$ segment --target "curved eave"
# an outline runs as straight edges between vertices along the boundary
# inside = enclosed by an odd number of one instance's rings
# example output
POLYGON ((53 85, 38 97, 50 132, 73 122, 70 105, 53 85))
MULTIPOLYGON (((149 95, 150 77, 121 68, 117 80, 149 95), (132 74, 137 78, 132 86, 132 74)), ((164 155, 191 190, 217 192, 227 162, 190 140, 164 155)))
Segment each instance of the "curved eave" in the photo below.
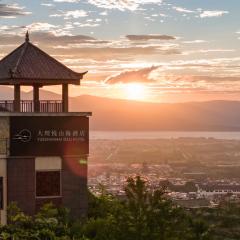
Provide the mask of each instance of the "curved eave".
POLYGON ((20 85, 31 86, 35 84, 42 85, 58 85, 65 84, 80 85, 80 79, 64 79, 60 80, 56 79, 32 79, 23 78, 25 79, 19 78, 11 78, 7 79, 0 79, 0 85, 15 85, 19 84, 20 85))
POLYGON ((44 85, 58 85, 65 84, 80 85, 80 82, 83 77, 87 72, 79 73, 74 72, 76 76, 76 78, 72 79, 54 79, 48 78, 50 79, 44 78, 35 78, 21 77, 3 78, 1 79, 0 77, 0 85, 14 85, 18 84, 27 86, 31 86, 35 84, 44 85))
POLYGON ((81 79, 82 79, 84 75, 88 73, 88 71, 84 71, 86 72, 78 73, 77 74, 81 75, 81 79))

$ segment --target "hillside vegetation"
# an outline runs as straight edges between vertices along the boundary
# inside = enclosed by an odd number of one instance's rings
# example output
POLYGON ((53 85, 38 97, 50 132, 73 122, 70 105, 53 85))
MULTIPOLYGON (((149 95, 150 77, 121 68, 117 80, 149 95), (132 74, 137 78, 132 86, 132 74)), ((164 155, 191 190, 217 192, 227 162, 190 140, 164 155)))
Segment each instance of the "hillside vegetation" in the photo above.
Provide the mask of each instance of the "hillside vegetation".
POLYGON ((87 217, 82 219, 72 219, 69 217, 68 210, 63 208, 57 209, 51 204, 45 205, 34 217, 26 216, 14 203, 9 207, 8 214, 8 219, 9 225, 0 227, 0 238, 5 240, 10 239, 18 240, 19 239, 65 240, 139 240, 236 240, 240 239, 240 206, 237 204, 224 203, 216 209, 208 209, 186 210, 175 205, 165 196, 164 189, 154 190, 150 190, 146 182, 138 176, 137 177, 128 179, 125 189, 125 199, 119 199, 107 194, 102 188, 102 194, 97 197, 89 194, 89 212, 87 217))

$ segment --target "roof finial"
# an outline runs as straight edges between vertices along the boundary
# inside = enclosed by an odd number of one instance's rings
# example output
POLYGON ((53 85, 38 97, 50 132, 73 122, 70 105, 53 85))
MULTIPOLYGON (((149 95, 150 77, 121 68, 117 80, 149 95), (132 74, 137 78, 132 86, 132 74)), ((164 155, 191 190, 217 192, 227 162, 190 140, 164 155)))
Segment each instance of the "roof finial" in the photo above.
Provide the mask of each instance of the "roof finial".
POLYGON ((29 42, 29 34, 28 29, 25 36, 25 42, 29 42))

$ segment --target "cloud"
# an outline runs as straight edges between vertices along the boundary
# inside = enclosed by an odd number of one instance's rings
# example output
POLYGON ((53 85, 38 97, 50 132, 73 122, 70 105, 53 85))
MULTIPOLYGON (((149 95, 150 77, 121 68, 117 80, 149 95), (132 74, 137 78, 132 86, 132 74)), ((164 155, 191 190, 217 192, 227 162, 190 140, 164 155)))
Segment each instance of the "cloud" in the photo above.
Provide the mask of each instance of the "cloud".
POLYGON ((54 2, 67 3, 76 3, 81 1, 79 0, 53 0, 54 2))
POLYGON ((159 67, 153 66, 149 68, 144 68, 139 70, 131 71, 126 71, 122 72, 119 74, 110 77, 105 80, 105 83, 109 84, 124 83, 131 83, 135 82, 146 83, 153 82, 153 80, 149 78, 149 74, 153 71, 159 67))
MULTIPOLYGON (((99 70, 104 77, 101 79, 105 79, 108 76, 118 73, 123 70, 135 69, 139 68, 152 66, 157 61, 151 61, 151 57, 158 59, 164 55, 167 59, 167 56, 181 54, 178 44, 175 44, 167 42, 160 43, 159 41, 155 43, 154 41, 134 42, 127 39, 121 38, 118 40, 105 40, 97 39, 91 36, 83 35, 78 35, 64 34, 64 31, 68 31, 71 26, 65 26, 57 25, 41 22, 37 22, 26 26, 0 26, 0 32, 1 36, 0 40, 0 44, 15 44, 20 45, 24 40, 24 35, 29 28, 30 32, 30 41, 37 45, 51 55, 56 55, 58 60, 63 61, 68 60, 67 65, 77 71, 88 70, 95 74, 95 77, 100 75, 99 70), (102 64, 98 63, 94 67, 88 66, 83 66, 83 64, 78 62, 78 59, 90 59, 94 61, 102 62, 102 64), (106 68, 101 67, 108 62, 108 63, 106 68), (146 66, 146 59, 148 59, 148 62, 146 66)), ((8 45, 4 50, 5 53, 9 52, 15 48, 8 45)))
POLYGON ((58 31, 63 26, 44 23, 34 23, 27 26, 5 25, 0 25, 0 50, 3 44, 1 57, 9 52, 24 41, 24 34, 28 26, 30 29, 30 41, 36 44, 51 55, 71 68, 79 72, 89 70, 88 79, 95 80, 100 82, 105 79, 107 84, 121 83, 141 82, 151 86, 157 86, 170 89, 182 91, 189 89, 215 89, 227 91, 231 88, 238 85, 240 90, 239 72, 240 68, 240 57, 231 57, 234 50, 235 49, 196 49, 197 53, 207 54, 213 52, 222 52, 226 53, 224 58, 213 58, 202 56, 204 58, 188 59, 183 55, 175 55, 180 53, 178 44, 171 42, 162 42, 158 40, 140 41, 131 41, 126 38, 121 38, 117 40, 103 40, 85 35, 59 35, 58 31), (8 34, 12 32, 19 35, 8 34), (231 56, 227 57, 227 51, 231 56))
POLYGON ((196 12, 185 8, 179 7, 175 7, 175 6, 172 8, 179 12, 186 13, 193 13, 196 12))
POLYGON ((218 53, 223 53, 232 52, 236 52, 236 50, 234 49, 199 49, 197 50, 190 50, 182 52, 183 55, 198 54, 200 53, 201 54, 218 53))
POLYGON ((200 15, 201 18, 214 17, 219 17, 225 15, 223 14, 227 14, 230 12, 226 11, 222 11, 217 10, 213 11, 203 11, 200 15))
POLYGON ((74 44, 87 43, 92 44, 96 44, 96 42, 100 45, 99 41, 92 37, 84 35, 74 35, 76 36, 68 35, 56 35, 55 33, 55 29, 59 26, 49 24, 47 23, 34 23, 27 26, 17 27, 19 26, 13 26, 9 27, 4 25, 0 27, 0 32, 1 36, 0 40, 0 44, 4 44, 8 43, 13 44, 20 43, 25 40, 24 39, 24 33, 25 35, 27 29, 31 30, 30 31, 30 40, 33 42, 37 42, 41 44, 41 45, 48 46, 53 49, 53 46, 61 45, 74 44), (18 35, 9 34, 9 31, 14 31, 14 33, 18 32, 18 35), (51 32, 44 30, 49 30, 49 28, 51 32))
POLYGON ((70 31, 73 27, 71 24, 67 23, 64 24, 66 25, 57 25, 51 24, 47 22, 34 22, 34 23, 24 26, 21 27, 22 30, 17 34, 25 33, 27 29, 28 30, 32 33, 51 33, 56 36, 60 36, 69 35, 71 34, 70 31))
POLYGON ((204 18, 219 17, 224 16, 222 15, 230 13, 228 11, 220 10, 204 10, 201 8, 199 8, 192 10, 181 7, 173 6, 172 9, 176 10, 178 12, 183 13, 184 18, 185 17, 188 16, 185 14, 191 13, 196 14, 196 17, 204 18))
POLYGON ((18 16, 23 16, 31 14, 31 12, 24 11, 25 7, 22 7, 15 3, 16 4, 4 4, 0 3, 0 17, 5 18, 16 18, 18 16))
POLYGON ((161 91, 163 92, 182 93, 186 92, 187 93, 199 91, 207 92, 212 91, 212 93, 223 92, 227 92, 240 91, 240 76, 235 76, 231 77, 227 76, 202 75, 180 74, 166 74, 161 71, 161 65, 156 67, 148 68, 144 68, 140 70, 132 71, 126 71, 114 76, 107 78, 105 83, 111 84, 122 83, 130 83, 135 82, 148 84, 148 87, 151 88, 157 92, 161 91))
POLYGON ((85 35, 73 35, 75 36, 69 35, 55 35, 54 33, 46 32, 44 33, 38 32, 34 33, 32 33, 31 32, 30 37, 39 42, 52 48, 53 47, 59 44, 65 45, 66 46, 68 44, 78 44, 83 43, 96 44, 96 39, 92 37, 85 35))
POLYGON ((106 78, 105 83, 109 84, 126 83, 148 83, 152 86, 157 86, 163 88, 181 89, 185 89, 185 90, 190 88, 195 89, 210 89, 214 88, 217 92, 217 90, 225 91, 229 88, 234 88, 236 84, 240 87, 240 76, 220 76, 202 75, 180 74, 168 74, 163 72, 163 66, 157 65, 159 66, 154 66, 137 70, 124 71, 120 73, 106 78))
POLYGON ((42 6, 50 7, 54 7, 55 5, 51 3, 41 3, 42 6))
POLYGON ((223 83, 230 82, 234 83, 235 82, 239 82, 240 84, 240 76, 236 77, 223 77, 217 76, 219 77, 213 76, 192 76, 192 81, 203 81, 213 83, 223 83))
POLYGON ((204 85, 209 84, 214 84, 218 83, 219 84, 233 83, 238 82, 240 83, 240 76, 232 77, 228 77, 224 76, 224 77, 219 76, 215 76, 199 75, 200 76, 194 75, 169 75, 161 76, 159 75, 158 77, 165 80, 172 82, 186 82, 186 84, 189 84, 199 82, 199 83, 204 85))
MULTIPOLYGON (((23 26, 11 25, 4 25, 0 26, 0 33, 1 35, 0 42, 4 42, 4 41, 8 43, 10 41, 16 42, 24 36, 27 30, 29 30, 31 34, 31 36, 36 34, 43 35, 45 37, 49 36, 50 38, 54 35, 55 36, 65 35, 69 34, 69 30, 67 24, 63 26, 59 25, 55 25, 45 22, 35 22, 28 25, 23 26)), ((49 39, 45 38, 44 40, 45 42, 49 39)))
POLYGON ((131 41, 141 41, 156 40, 175 40, 176 38, 177 37, 166 35, 157 35, 151 34, 153 35, 127 35, 126 38, 131 41))
POLYGON ((148 56, 158 55, 158 56, 162 55, 166 55, 179 54, 178 50, 172 49, 164 49, 162 50, 155 47, 121 47, 99 46, 94 46, 97 44, 92 44, 92 46, 87 46, 87 48, 84 44, 82 45, 73 45, 66 49, 63 45, 61 50, 62 54, 69 54, 77 56, 86 57, 90 58, 94 60, 99 60, 103 61, 112 60, 132 60, 145 57, 148 56))
POLYGON ((183 43, 188 44, 193 44, 204 43, 208 43, 208 41, 199 39, 195 40, 183 41, 183 43))
POLYGON ((1 25, 0 27, 0 31, 1 35, 3 33, 8 33, 9 32, 10 33, 12 31, 18 30, 20 27, 16 25, 1 25))
POLYGON ((44 22, 37 22, 26 26, 26 28, 30 30, 31 31, 35 32, 42 31, 51 31, 57 28, 59 26, 51 24, 44 22))
POLYGON ((75 26, 82 27, 97 27, 101 25, 98 23, 93 23, 87 22, 89 23, 79 23, 75 26))
POLYGON ((102 19, 98 18, 94 19, 88 19, 84 21, 78 22, 74 22, 73 25, 77 27, 96 27, 100 26, 100 25, 102 21, 102 19))
POLYGON ((140 5, 151 4, 161 4, 162 2, 162 0, 124 0, 113 0, 109 1, 103 0, 88 0, 89 3, 94 5, 100 8, 113 9, 117 9, 123 11, 127 10, 134 11, 138 9, 139 9, 140 5))
POLYGON ((53 14, 49 16, 52 17, 64 17, 64 19, 76 19, 84 17, 87 17, 88 15, 88 13, 86 11, 82 10, 74 10, 72 11, 59 11, 59 13, 53 14))
POLYGON ((107 16, 108 14, 108 12, 106 11, 102 11, 104 12, 100 12, 99 15, 103 16, 107 16))

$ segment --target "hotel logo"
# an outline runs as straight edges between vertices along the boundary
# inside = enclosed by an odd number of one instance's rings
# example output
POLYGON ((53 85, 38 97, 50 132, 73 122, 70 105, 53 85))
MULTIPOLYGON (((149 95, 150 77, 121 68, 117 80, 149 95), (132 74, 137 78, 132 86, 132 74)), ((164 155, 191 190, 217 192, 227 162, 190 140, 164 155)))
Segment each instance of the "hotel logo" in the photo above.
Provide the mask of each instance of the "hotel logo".
POLYGON ((18 133, 13 136, 13 140, 17 140, 25 143, 28 142, 30 142, 32 138, 32 134, 30 130, 26 129, 21 130, 19 133, 18 133))

